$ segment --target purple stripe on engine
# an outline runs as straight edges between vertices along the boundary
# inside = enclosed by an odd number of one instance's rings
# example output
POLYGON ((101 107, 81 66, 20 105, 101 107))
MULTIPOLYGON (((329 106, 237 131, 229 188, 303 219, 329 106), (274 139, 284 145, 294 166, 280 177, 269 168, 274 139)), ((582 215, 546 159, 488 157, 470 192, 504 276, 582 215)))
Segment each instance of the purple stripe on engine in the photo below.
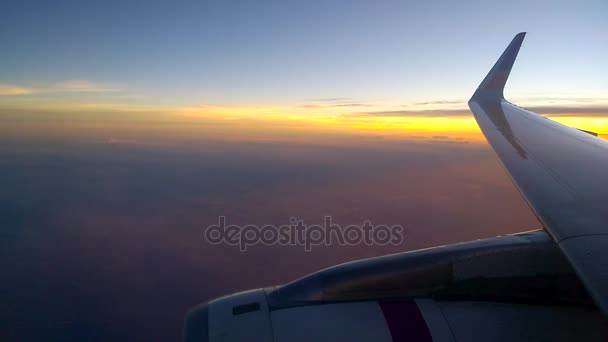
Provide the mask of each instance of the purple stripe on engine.
POLYGON ((392 337, 393 342, 416 341, 433 341, 425 321, 417 305, 414 301, 395 301, 393 302, 378 302, 381 308, 392 337))

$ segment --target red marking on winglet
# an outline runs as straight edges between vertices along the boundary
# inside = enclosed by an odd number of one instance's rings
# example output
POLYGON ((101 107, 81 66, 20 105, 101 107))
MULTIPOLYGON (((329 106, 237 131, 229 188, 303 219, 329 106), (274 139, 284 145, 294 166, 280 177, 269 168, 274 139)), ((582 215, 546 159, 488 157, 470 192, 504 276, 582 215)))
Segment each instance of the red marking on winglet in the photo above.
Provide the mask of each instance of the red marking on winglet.
POLYGON ((417 305, 414 301, 395 301, 393 302, 380 302, 379 304, 383 312, 387 324, 394 342, 415 341, 423 342, 432 341, 432 337, 424 319, 417 305))

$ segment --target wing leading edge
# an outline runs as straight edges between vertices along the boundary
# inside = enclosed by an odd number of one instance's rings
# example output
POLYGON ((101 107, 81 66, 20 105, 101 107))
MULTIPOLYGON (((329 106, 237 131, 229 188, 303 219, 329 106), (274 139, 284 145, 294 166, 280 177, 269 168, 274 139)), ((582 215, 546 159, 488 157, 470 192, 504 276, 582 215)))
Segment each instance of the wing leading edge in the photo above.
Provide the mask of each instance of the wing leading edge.
POLYGON ((484 135, 498 156, 503 166, 539 220, 557 243, 604 314, 608 314, 608 141, 601 139, 577 129, 565 126, 518 107, 504 99, 503 89, 526 33, 519 33, 512 41, 470 99, 469 106, 484 135))

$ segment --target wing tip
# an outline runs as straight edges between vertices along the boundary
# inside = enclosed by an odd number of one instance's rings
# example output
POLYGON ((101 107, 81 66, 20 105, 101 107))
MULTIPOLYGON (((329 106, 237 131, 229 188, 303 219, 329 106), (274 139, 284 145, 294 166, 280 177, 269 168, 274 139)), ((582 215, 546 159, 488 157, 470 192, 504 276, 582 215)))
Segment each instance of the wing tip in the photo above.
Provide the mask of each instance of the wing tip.
POLYGON ((496 99, 504 99, 503 91, 511 70, 527 32, 519 32, 515 36, 483 80, 477 89, 471 100, 475 99, 483 94, 496 99))

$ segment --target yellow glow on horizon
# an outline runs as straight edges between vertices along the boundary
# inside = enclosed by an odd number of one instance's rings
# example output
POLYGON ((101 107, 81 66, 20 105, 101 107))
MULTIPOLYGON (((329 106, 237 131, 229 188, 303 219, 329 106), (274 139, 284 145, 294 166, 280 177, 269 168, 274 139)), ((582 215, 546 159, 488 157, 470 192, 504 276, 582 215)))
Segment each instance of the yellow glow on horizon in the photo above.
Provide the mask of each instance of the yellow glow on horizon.
MULTIPOLYGON (((313 132, 330 132, 352 133, 389 134, 394 137, 399 135, 408 136, 431 137, 439 135, 455 135, 459 137, 475 140, 483 140, 476 122, 472 116, 407 116, 374 116, 363 113, 359 115, 352 115, 352 108, 317 108, 280 106, 256 107, 237 107, 204 106, 183 109, 177 113, 191 119, 226 121, 232 122, 233 127, 245 126, 252 130, 256 130, 254 126, 263 127, 270 131, 285 129, 295 129, 313 132)), ((393 108, 382 108, 377 110, 389 111, 393 108)))
MULTIPOLYGON (((377 107, 362 109, 356 106, 211 106, 187 107, 182 108, 113 103, 83 103, 39 105, 21 108, 21 114, 5 108, 0 111, 0 118, 27 119, 28 123, 7 125, 2 131, 16 134, 27 128, 33 136, 51 134, 56 137, 87 135, 129 140, 131 136, 153 140, 163 136, 184 140, 212 139, 236 141, 294 141, 314 143, 323 142, 341 143, 346 140, 355 141, 363 136, 378 137, 385 139, 458 139, 473 142, 485 142, 484 138, 474 118, 460 108, 451 110, 446 107, 436 112, 424 109, 434 105, 420 104, 414 109, 399 107, 377 107)), ((587 117, 574 115, 549 117, 562 124, 603 134, 608 133, 608 117, 587 117)))
POLYGON ((564 116, 560 116, 556 117, 546 116, 549 118, 564 125, 580 129, 591 131, 599 134, 604 135, 608 134, 608 117, 594 117, 564 116))

